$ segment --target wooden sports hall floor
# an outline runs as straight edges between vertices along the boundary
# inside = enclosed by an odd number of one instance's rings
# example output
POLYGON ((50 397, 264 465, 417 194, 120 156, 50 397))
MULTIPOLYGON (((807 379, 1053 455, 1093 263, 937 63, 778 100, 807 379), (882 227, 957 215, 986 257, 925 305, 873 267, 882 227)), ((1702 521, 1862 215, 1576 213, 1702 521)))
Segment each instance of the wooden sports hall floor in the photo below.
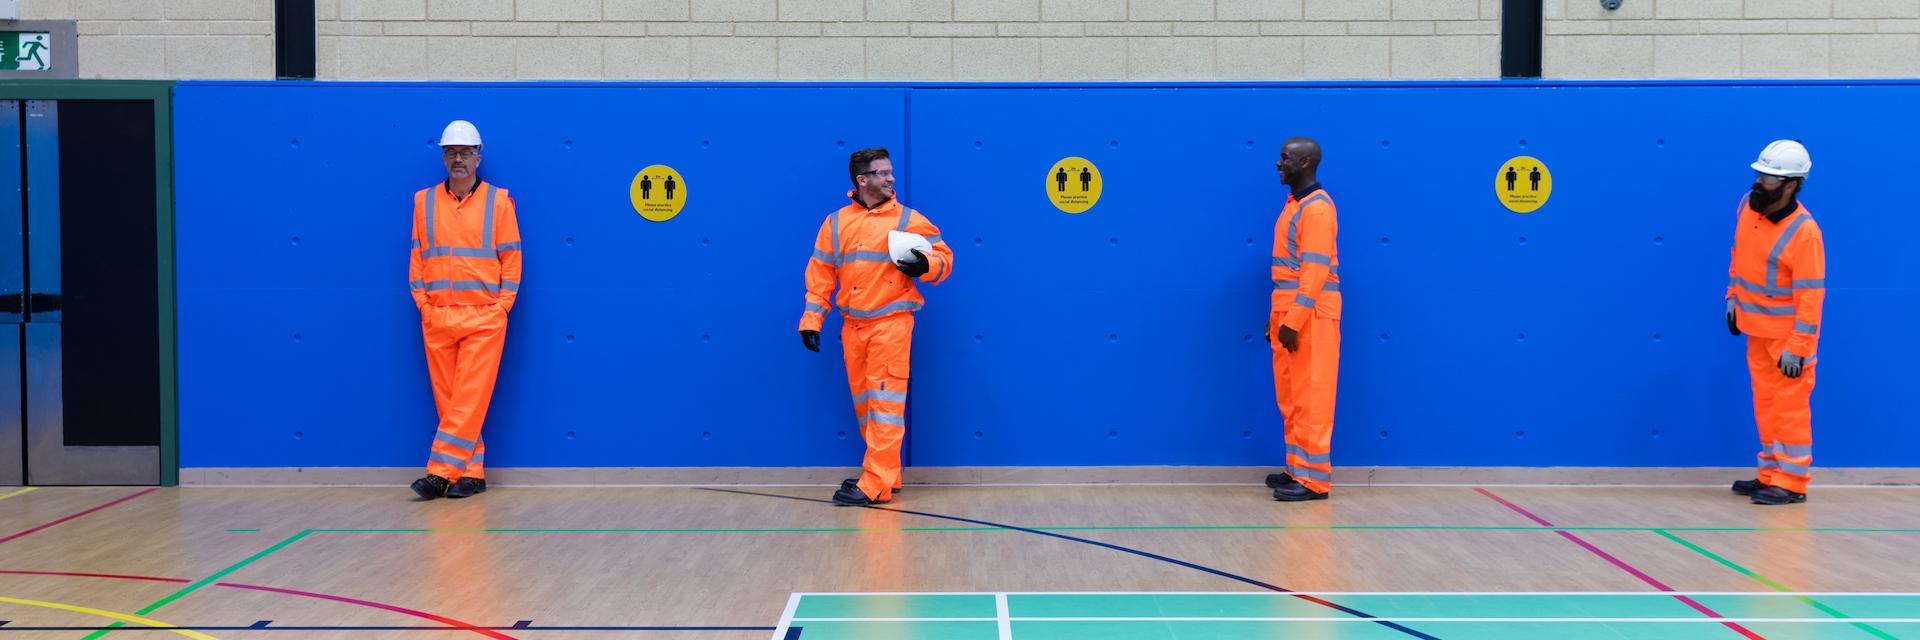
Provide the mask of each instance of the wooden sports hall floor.
POLYGON ((0 488, 0 640, 120 637, 279 640, 652 638, 686 640, 974 639, 1549 638, 1920 638, 1920 489, 1815 487, 1808 505, 1758 507, 1720 488, 1408 487, 1337 488, 1331 501, 1281 505, 1252 483, 1245 486, 910 487, 890 505, 840 509, 824 503, 832 487, 600 488, 497 488, 473 500, 416 502, 406 488, 0 488))

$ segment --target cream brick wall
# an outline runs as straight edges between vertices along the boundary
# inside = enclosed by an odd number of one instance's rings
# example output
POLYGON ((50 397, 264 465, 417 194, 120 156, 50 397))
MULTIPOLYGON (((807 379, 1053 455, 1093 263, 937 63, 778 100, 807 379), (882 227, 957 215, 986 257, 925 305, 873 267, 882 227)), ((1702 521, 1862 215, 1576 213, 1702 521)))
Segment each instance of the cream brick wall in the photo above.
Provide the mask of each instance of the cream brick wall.
MULTIPOLYGON (((1501 0, 317 0, 317 74, 324 80, 727 80, 1034 81, 1378 79, 1495 78, 1498 74, 1501 0)), ((1599 0, 1546 0, 1544 67, 1548 78, 1920 77, 1920 0, 1624 0, 1619 11, 1602 10, 1599 0)), ((273 73, 273 0, 20 0, 22 19, 77 20, 82 78, 270 78, 273 73)))
POLYGON ((1620 10, 1605 11, 1598 0, 1546 0, 1544 74, 1550 78, 1739 78, 1920 77, 1920 0, 1624 0, 1620 10))

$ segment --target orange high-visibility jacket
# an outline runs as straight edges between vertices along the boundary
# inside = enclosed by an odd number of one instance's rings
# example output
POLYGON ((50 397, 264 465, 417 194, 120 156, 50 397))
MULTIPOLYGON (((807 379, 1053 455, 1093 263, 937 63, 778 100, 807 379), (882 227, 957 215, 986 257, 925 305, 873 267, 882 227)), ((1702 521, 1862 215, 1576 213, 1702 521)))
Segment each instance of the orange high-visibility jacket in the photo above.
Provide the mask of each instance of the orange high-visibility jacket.
POLYGON ((1323 189, 1314 188, 1304 199, 1296 200, 1291 194, 1276 224, 1271 271, 1273 290, 1271 295, 1272 313, 1283 316, 1282 324, 1297 331, 1302 330, 1310 314, 1317 313, 1326 318, 1340 318, 1341 301, 1338 256, 1336 246, 1337 224, 1335 204, 1323 189))
POLYGON ((892 199, 871 211, 856 200, 829 215, 819 230, 805 274, 806 306, 800 321, 799 330, 819 330, 831 305, 837 304, 843 316, 852 319, 870 319, 919 310, 924 302, 914 282, 894 265, 888 250, 887 232, 897 230, 925 236, 933 248, 928 271, 917 279, 936 286, 952 273, 953 252, 940 236, 940 231, 924 216, 892 199), (834 298, 836 283, 839 290, 834 298))
POLYGON ((1801 205, 1777 224, 1751 208, 1744 197, 1738 209, 1739 220, 1729 271, 1730 282, 1726 296, 1736 302, 1738 326, 1743 333, 1760 338, 1787 339, 1786 351, 1809 361, 1815 360, 1825 291, 1824 250, 1821 231, 1809 211, 1801 205))
POLYGON ((464 201, 455 199, 444 183, 414 194, 413 241, 409 269, 411 291, 417 306, 486 305, 497 302, 510 311, 519 290, 522 267, 522 253, 514 202, 504 188, 482 181, 464 201))

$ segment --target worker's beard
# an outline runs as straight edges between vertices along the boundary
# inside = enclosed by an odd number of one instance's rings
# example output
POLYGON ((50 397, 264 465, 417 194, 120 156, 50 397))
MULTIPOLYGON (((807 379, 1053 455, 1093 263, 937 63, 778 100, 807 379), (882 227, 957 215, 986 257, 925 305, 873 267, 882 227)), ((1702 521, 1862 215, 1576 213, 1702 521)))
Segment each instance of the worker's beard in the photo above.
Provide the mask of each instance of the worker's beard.
POLYGON ((1766 213, 1768 209, 1780 201, 1780 189, 1768 190, 1757 184, 1752 187, 1749 199, 1749 206, 1757 212, 1766 213))

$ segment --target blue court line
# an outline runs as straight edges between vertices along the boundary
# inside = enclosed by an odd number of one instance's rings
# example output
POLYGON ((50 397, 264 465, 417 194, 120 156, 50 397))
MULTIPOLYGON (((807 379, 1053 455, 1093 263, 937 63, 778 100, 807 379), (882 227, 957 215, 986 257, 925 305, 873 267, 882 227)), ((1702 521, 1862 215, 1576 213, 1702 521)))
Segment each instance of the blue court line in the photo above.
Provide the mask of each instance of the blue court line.
MULTIPOLYGON (((1310 595, 1295 593, 1291 590, 1251 578, 1145 551, 1063 534, 968 518, 870 505, 863 505, 866 509, 941 519, 1022 532, 1096 546, 1172 564, 1230 579, 1279 593, 1283 593, 1360 618, 1371 619, 1377 624, 1423 640, 1441 640, 1436 637, 1391 621, 1379 620, 1373 615, 1310 595)), ((833 505, 832 501, 794 496, 727 489, 702 488, 708 491, 784 499, 833 505)))

